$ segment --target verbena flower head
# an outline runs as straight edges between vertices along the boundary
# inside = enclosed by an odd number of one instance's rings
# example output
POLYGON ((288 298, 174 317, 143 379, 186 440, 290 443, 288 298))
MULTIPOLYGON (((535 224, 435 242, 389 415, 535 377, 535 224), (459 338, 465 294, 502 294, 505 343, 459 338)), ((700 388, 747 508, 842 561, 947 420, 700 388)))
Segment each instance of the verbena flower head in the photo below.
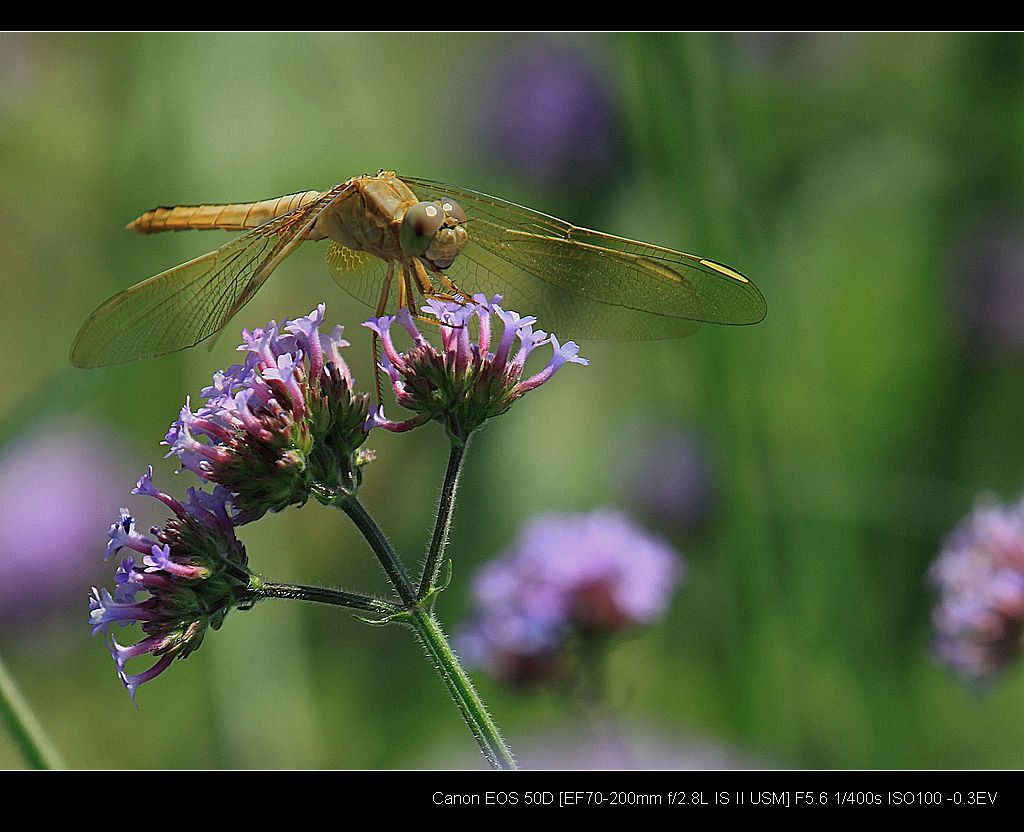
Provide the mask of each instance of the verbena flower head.
POLYGON ((937 654, 954 672, 972 682, 985 682, 993 679, 1021 655, 1024 630, 1024 504, 1024 500, 1012 506, 993 504, 979 505, 948 537, 938 558, 929 570, 929 577, 938 590, 939 598, 933 612, 937 654))
POLYGON ((469 626, 460 638, 460 648, 472 663, 486 667, 493 675, 511 681, 529 681, 544 677, 557 667, 573 635, 606 635, 655 622, 665 611, 684 572, 683 562, 671 547, 631 522, 622 512, 601 510, 588 514, 552 514, 539 517, 528 524, 508 551, 479 571, 473 582, 474 612, 469 626))
POLYGON ((564 363, 589 364, 578 355, 578 346, 571 340, 562 345, 554 335, 532 328, 537 320, 502 308, 500 295, 489 300, 479 293, 471 302, 462 303, 429 299, 424 310, 440 322, 442 344, 440 350, 423 336, 408 310, 403 308, 395 315, 372 319, 363 325, 379 335, 384 349, 380 365, 391 380, 397 402, 417 415, 398 423, 385 418, 382 407, 373 412, 366 426, 401 432, 435 419, 442 424, 452 441, 465 444, 470 434, 488 419, 505 412, 515 400, 549 380, 564 363), (532 351, 547 344, 552 348, 549 362, 540 372, 523 379, 525 364, 532 351), (403 353, 398 350, 392 336, 392 326, 396 321, 412 338, 412 346, 403 353), (501 323, 500 337, 492 330, 495 320, 501 323), (471 336, 471 331, 479 332, 475 341, 471 336))
POLYGON ((93 588, 90 600, 90 622, 94 634, 103 632, 120 676, 134 703, 136 688, 165 671, 175 658, 185 658, 200 646, 208 628, 219 629, 230 609, 244 601, 257 579, 250 575, 244 547, 237 538, 227 509, 230 493, 219 485, 210 492, 190 488, 184 505, 154 487, 151 468, 139 480, 133 493, 154 497, 166 505, 174 514, 163 527, 153 527, 148 535, 138 531, 133 518, 124 507, 108 532, 107 557, 122 556, 115 575, 115 591, 93 588), (121 645, 108 630, 115 623, 123 627, 139 623, 145 637, 133 645, 121 645), (158 660, 146 670, 132 674, 126 671, 127 662, 150 653, 158 660))
POLYGON ((365 440, 364 424, 368 413, 368 395, 354 393, 352 376, 339 351, 349 343, 342 338, 343 328, 338 326, 328 333, 321 331, 325 308, 322 303, 309 316, 243 333, 244 361, 214 375, 213 384, 202 391, 206 403, 193 413, 188 401, 164 440, 185 467, 204 479, 223 486, 231 492, 237 522, 244 523, 306 500, 312 490, 318 494, 359 486, 357 450, 365 440))

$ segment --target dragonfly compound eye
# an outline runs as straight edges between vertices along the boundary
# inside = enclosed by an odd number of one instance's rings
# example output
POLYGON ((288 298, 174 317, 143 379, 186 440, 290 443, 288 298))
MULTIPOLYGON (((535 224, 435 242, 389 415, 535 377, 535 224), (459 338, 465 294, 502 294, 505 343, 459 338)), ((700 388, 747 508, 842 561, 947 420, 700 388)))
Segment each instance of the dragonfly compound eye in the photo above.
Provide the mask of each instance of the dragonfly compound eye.
POLYGON ((465 223, 467 218, 465 213, 461 206, 453 200, 446 198, 442 198, 439 202, 447 217, 452 219, 461 224, 465 223))
POLYGON ((419 202, 410 207, 407 211, 403 219, 400 231, 400 242, 403 252, 408 256, 419 256, 424 254, 430 246, 436 233, 441 227, 445 219, 445 212, 439 204, 431 202, 419 202))

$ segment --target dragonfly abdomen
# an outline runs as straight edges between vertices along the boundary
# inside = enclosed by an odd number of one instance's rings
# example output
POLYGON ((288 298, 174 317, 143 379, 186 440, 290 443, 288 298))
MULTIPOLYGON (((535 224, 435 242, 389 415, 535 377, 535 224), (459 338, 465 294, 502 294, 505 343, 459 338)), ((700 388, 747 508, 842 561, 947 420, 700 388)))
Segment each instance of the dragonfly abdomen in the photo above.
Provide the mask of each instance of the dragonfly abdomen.
POLYGON ((266 222, 310 203, 322 196, 322 191, 305 191, 256 202, 190 206, 159 207, 146 212, 127 225, 127 229, 143 234, 151 234, 166 231, 197 230, 218 230, 235 231, 256 228, 266 222))

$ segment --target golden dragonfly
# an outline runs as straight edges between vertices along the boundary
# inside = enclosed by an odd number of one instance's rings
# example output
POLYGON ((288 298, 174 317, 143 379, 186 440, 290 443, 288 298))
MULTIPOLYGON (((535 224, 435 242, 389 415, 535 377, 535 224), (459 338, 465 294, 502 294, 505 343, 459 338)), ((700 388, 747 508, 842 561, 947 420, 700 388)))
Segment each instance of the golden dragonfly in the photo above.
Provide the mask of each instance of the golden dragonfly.
POLYGON ((110 298, 91 314, 73 342, 70 361, 78 367, 101 367, 164 354, 196 345, 219 332, 254 295, 278 265, 303 242, 329 240, 326 256, 336 280, 348 292, 383 314, 394 305, 414 312, 421 296, 468 297, 473 293, 500 294, 508 306, 536 316, 545 328, 565 333, 566 337, 644 340, 680 337, 691 333, 702 323, 755 324, 767 314, 764 298, 752 282, 739 271, 713 260, 576 226, 557 218, 477 191, 383 171, 356 177, 325 191, 307 191, 257 202, 155 208, 135 219, 126 228, 144 234, 192 229, 248 231, 213 251, 154 276, 110 298))

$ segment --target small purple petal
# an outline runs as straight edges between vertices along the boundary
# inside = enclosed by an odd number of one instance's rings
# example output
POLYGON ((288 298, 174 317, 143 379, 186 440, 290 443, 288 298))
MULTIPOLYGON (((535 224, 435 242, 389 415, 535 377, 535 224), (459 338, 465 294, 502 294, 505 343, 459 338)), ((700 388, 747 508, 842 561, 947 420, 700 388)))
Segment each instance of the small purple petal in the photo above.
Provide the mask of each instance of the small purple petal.
POLYGON ((134 518, 130 515, 126 508, 120 508, 120 518, 112 524, 108 532, 108 542, 104 559, 108 560, 114 554, 126 547, 145 553, 153 545, 151 540, 141 534, 136 530, 134 518))
POLYGON ((285 330, 293 334, 298 344, 310 360, 310 370, 309 377, 313 379, 319 377, 323 364, 323 349, 319 332, 319 327, 323 322, 325 311, 325 306, 322 302, 309 316, 296 319, 285 326, 285 330))
POLYGON ((588 360, 578 356, 579 347, 572 340, 561 346, 556 337, 552 334, 549 339, 553 347, 553 353, 548 365, 541 371, 517 386, 517 392, 524 393, 537 387, 549 380, 564 363, 574 363, 589 366, 588 360))
POLYGON ((416 416, 402 422, 395 422, 385 418, 383 405, 376 408, 372 409, 364 425, 364 431, 367 433, 374 428, 380 428, 396 433, 405 432, 425 423, 427 418, 421 415, 416 416))
POLYGON ((136 692, 139 686, 157 677, 169 667, 175 656, 171 653, 164 653, 154 665, 147 670, 135 675, 126 674, 122 671, 117 674, 128 691, 133 705, 138 708, 135 698, 136 692))

